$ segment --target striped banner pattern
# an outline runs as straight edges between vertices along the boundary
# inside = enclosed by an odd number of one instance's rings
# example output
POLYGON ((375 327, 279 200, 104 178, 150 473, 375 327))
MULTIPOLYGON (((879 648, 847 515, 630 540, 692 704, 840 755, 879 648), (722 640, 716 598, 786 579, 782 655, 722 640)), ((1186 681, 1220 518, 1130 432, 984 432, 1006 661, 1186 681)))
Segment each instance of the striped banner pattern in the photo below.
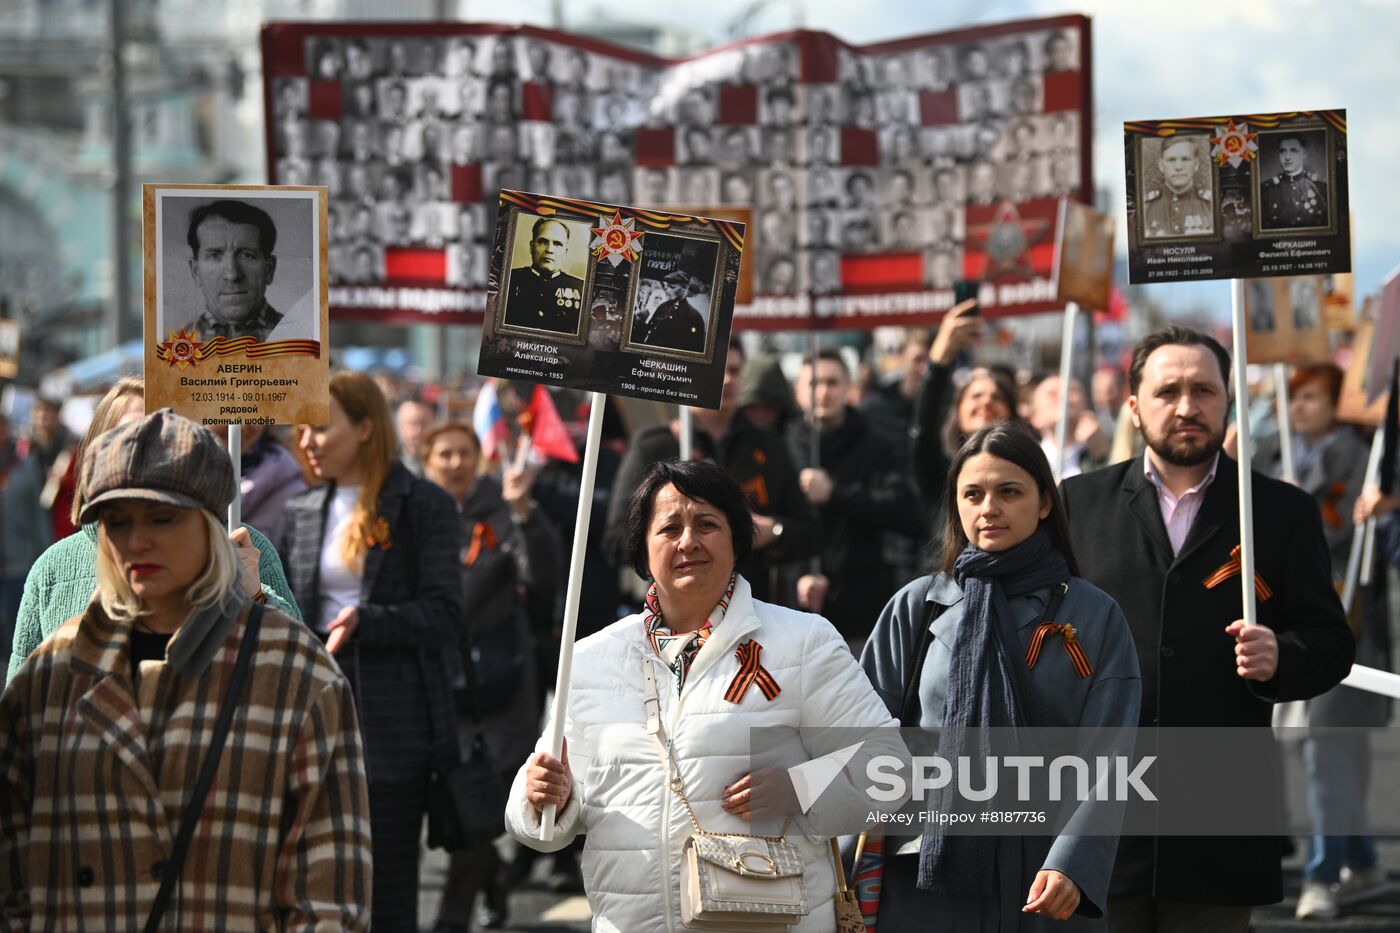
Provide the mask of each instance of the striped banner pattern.
POLYGON ((206 359, 238 353, 246 354, 248 359, 262 359, 293 355, 305 355, 321 358, 321 345, 319 341, 304 339, 292 339, 267 342, 260 342, 251 336, 230 339, 219 336, 203 343, 192 343, 193 353, 183 360, 172 353, 176 341, 157 344, 157 358, 172 365, 184 362, 195 365, 206 359))
POLYGON ((1316 118, 1342 133, 1347 133, 1347 124, 1343 112, 1330 110, 1256 114, 1157 121, 1131 121, 1124 124, 1124 133, 1141 135, 1167 137, 1182 131, 1212 130, 1224 123, 1248 123, 1251 128, 1268 129, 1275 128, 1285 121, 1301 118, 1316 118))
POLYGON ((609 205, 578 199, 555 197, 536 198, 519 192, 503 191, 500 200, 539 215, 562 214, 591 219, 603 215, 619 214, 624 218, 634 218, 640 226, 663 232, 680 223, 698 223, 711 226, 739 253, 743 252, 744 238, 742 226, 731 221, 675 213, 609 205))

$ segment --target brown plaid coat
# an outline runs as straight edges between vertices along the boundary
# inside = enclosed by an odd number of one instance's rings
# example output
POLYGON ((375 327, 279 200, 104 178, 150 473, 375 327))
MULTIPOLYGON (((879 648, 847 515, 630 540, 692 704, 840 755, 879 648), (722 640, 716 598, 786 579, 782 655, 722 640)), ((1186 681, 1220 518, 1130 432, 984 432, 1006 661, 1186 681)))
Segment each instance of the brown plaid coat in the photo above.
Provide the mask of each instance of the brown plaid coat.
MULTIPOLYGON (((182 674, 167 662, 144 662, 138 690, 132 683, 128 626, 110 621, 95 600, 83 615, 69 621, 35 651, 0 699, 0 930, 140 930, 150 910, 189 794, 197 778, 246 626, 246 609, 203 671, 182 674)), ((252 667, 217 773, 163 927, 168 930, 363 930, 369 927, 371 880, 370 829, 363 755, 351 690, 319 640, 301 624, 269 609, 264 616, 252 667)), ((193 619, 172 643, 188 636, 193 619)))

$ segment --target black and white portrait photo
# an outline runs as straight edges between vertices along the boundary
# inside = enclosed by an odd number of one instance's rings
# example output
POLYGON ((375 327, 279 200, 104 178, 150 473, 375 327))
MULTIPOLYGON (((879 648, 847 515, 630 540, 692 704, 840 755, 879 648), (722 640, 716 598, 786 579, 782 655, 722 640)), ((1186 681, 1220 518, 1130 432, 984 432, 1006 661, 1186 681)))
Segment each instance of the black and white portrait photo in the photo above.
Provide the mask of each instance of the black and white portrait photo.
POLYGON ((1309 331, 1317 329, 1321 323, 1321 301, 1322 297, 1320 278, 1309 276, 1295 278, 1288 280, 1290 304, 1293 316, 1293 326, 1295 331, 1309 331))
POLYGON ((1258 132, 1258 157, 1256 211, 1257 225, 1261 233, 1331 230, 1333 212, 1329 196, 1329 158, 1326 129, 1320 128, 1258 132))
POLYGON ((318 300, 322 272, 319 245, 321 241, 319 198, 317 191, 226 191, 212 198, 210 190, 163 188, 156 191, 157 293, 156 323, 162 340, 176 330, 197 334, 196 341, 250 337, 259 342, 293 339, 321 340, 318 300))
POLYGON ((588 262, 589 224, 522 213, 516 216, 508 282, 503 292, 505 296, 504 312, 500 320, 503 329, 538 332, 555 337, 578 338, 582 336, 584 317, 582 313, 588 262))
POLYGON ((645 238, 636 284, 635 298, 625 326, 627 340, 623 349, 640 349, 706 357, 710 349, 707 338, 711 319, 719 250, 718 241, 663 233, 648 233, 645 238))
POLYGON ((1184 134, 1167 137, 1142 139, 1137 149, 1140 192, 1138 207, 1140 234, 1144 239, 1191 238, 1211 237, 1217 233, 1215 180, 1210 161, 1208 137, 1198 134, 1184 134))
POLYGON ((1269 279, 1253 279, 1247 281, 1245 291, 1246 312, 1250 333, 1271 333, 1276 329, 1277 323, 1275 306, 1273 281, 1269 279))

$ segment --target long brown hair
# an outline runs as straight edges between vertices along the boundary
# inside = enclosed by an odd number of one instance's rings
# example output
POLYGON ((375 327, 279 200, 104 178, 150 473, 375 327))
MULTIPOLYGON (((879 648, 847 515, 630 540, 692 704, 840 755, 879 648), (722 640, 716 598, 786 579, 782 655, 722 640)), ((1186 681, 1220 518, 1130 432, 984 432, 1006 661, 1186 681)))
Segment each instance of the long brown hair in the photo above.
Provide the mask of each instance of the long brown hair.
MULTIPOLYGON (((74 463, 81 464, 84 452, 96 438, 116 427, 125 409, 128 399, 134 396, 144 398, 144 378, 139 376, 125 376, 118 380, 107 392, 97 404, 87 430, 72 455, 74 463)), ((70 519, 73 526, 78 526, 83 503, 80 489, 75 489, 71 506, 70 519)))
POLYGON ((974 369, 956 393, 944 425, 943 433, 944 449, 950 454, 958 450, 968 436, 963 431, 959 420, 961 403, 974 382, 978 379, 987 378, 992 380, 996 388, 996 394, 1006 407, 1008 412, 1008 420, 1014 421, 1018 420, 1016 387, 1010 376, 1002 370, 984 367, 979 367, 974 369))
POLYGON ((1073 550, 1063 507, 1050 465, 1039 440, 1027 427, 1017 421, 1004 421, 983 428, 974 433, 958 450, 952 462, 948 475, 945 507, 946 511, 941 570, 946 573, 952 572, 955 562, 969 542, 962 525, 957 502, 959 473, 970 458, 982 453, 987 453, 1021 468, 1033 478, 1040 494, 1050 499, 1051 511, 1041 522, 1047 524, 1051 541, 1067 561, 1072 575, 1080 576, 1073 550))
POLYGON ((362 484, 346 535, 340 546, 340 553, 347 566, 359 571, 374 535, 378 514, 378 500, 384 484, 397 459, 395 434, 387 402, 378 386, 370 377, 354 372, 342 372, 333 376, 330 382, 330 394, 340 406, 349 421, 356 425, 369 421, 371 431, 356 453, 356 463, 362 474, 362 484))

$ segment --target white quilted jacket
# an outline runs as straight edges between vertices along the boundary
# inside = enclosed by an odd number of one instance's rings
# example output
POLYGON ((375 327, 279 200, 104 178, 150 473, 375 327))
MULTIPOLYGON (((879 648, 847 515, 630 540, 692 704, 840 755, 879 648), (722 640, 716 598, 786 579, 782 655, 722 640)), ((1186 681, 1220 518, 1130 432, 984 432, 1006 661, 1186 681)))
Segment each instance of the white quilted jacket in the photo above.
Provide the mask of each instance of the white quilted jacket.
MULTIPOLYGON (((655 658, 639 615, 632 615, 577 643, 565 730, 574 785, 570 801, 558 816, 553 841, 541 842, 539 817, 524 799, 524 765, 516 775, 506 813, 507 829, 525 844, 542 851, 560 850, 579 833, 587 834, 581 868, 596 930, 629 933, 681 933, 679 875, 682 849, 693 828, 681 802, 665 789, 663 768, 655 745, 645 731, 643 659, 655 658)), ((804 751, 811 757, 832 753, 842 742, 824 743, 812 734, 824 726, 856 727, 897 726, 837 631, 824 618, 753 600, 749 584, 740 577, 727 614, 698 654, 679 699, 662 661, 657 660, 664 730, 673 742, 688 795, 704 830, 749 833, 749 824, 722 810, 722 790, 749 770, 751 726, 803 727, 804 751), (737 706, 723 697, 739 668, 734 649, 752 637, 762 646, 760 660, 782 689, 771 702, 755 684, 737 706)), ((811 913, 793 929, 802 933, 833 931, 835 879, 827 839, 788 834, 804 855, 811 913)))

